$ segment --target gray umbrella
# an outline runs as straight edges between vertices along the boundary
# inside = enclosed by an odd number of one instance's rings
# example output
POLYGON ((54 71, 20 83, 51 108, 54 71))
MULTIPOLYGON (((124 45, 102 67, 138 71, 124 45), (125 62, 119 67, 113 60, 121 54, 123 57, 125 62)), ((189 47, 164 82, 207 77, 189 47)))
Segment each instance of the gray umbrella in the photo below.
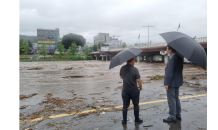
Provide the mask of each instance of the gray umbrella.
POLYGON ((165 40, 167 43, 167 44, 173 48, 188 60, 198 65, 204 69, 206 69, 207 59, 206 58, 206 54, 204 48, 195 40, 191 37, 187 35, 180 32, 168 32, 160 34, 165 40))
POLYGON ((116 66, 120 65, 129 60, 140 54, 142 51, 142 50, 135 48, 128 48, 130 49, 126 50, 120 52, 112 58, 112 59, 110 63, 109 69, 110 69, 116 66))

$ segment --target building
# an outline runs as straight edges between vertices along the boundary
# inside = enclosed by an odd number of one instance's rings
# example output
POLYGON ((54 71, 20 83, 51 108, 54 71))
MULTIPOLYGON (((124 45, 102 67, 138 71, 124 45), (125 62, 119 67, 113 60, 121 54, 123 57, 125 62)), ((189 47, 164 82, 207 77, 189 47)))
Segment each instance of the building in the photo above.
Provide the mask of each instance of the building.
POLYGON ((95 44, 87 42, 85 45, 89 46, 87 47, 91 47, 95 44))
POLYGON ((34 50, 38 50, 38 43, 32 43, 33 47, 34 50))
POLYGON ((110 40, 109 33, 98 33, 98 35, 94 37, 94 44, 97 44, 101 42, 101 43, 105 43, 110 42, 110 40))
POLYGON ((109 45, 109 49, 113 49, 122 48, 122 43, 120 41, 116 40, 111 40, 111 41, 107 43, 105 43, 109 45))
POLYGON ((43 42, 45 42, 47 44, 47 48, 53 50, 58 48, 59 40, 59 28, 51 29, 47 29, 37 28, 37 37, 39 50, 41 47, 43 42))

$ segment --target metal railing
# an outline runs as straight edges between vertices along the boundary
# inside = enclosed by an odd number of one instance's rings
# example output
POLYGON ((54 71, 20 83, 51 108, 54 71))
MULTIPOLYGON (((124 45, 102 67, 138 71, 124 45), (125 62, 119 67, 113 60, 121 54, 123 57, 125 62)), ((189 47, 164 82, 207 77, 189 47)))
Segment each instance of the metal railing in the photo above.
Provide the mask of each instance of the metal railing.
MULTIPOLYGON (((151 44, 148 44, 140 46, 129 46, 125 48, 119 48, 113 49, 109 49, 109 51, 117 51, 126 50, 130 48, 139 48, 137 49, 144 48, 151 48, 156 47, 167 46, 167 43, 165 42, 161 43, 151 44)), ((196 41, 200 43, 203 42, 207 42, 207 37, 201 37, 199 38, 195 38, 196 41)), ((94 53, 100 53, 98 52, 91 52, 94 53)))
POLYGON ((200 43, 203 42, 207 42, 207 37, 201 37, 199 38, 195 38, 196 41, 200 43))

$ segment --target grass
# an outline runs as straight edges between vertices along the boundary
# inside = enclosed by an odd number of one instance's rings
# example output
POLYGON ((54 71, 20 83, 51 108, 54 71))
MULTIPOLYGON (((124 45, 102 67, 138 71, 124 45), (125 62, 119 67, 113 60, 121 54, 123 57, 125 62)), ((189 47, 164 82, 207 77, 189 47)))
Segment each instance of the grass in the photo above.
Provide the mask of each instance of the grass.
POLYGON ((20 58, 20 62, 36 62, 51 61, 70 61, 85 60, 93 60, 89 57, 88 59, 88 57, 86 58, 76 57, 77 58, 72 58, 68 56, 63 57, 65 56, 63 56, 61 59, 59 56, 55 56, 51 58, 46 58, 34 59, 30 59, 20 58))

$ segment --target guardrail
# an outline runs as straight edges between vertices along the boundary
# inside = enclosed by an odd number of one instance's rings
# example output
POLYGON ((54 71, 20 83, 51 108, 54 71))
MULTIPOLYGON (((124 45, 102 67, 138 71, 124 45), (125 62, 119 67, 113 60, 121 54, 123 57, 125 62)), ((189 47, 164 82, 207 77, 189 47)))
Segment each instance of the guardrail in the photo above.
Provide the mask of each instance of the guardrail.
MULTIPOLYGON (((149 44, 141 46, 131 46, 124 48, 109 49, 109 51, 117 51, 126 50, 130 48, 139 48, 137 49, 144 48, 149 48, 156 47, 167 46, 167 43, 165 42, 161 43, 153 44, 149 44)), ((199 38, 195 38, 196 41, 200 43, 203 42, 207 42, 207 37, 201 37, 199 38)), ((100 53, 98 52, 91 52, 94 53, 100 53)))
POLYGON ((196 41, 200 43, 201 42, 207 42, 207 37, 201 37, 199 38, 195 38, 196 41))

